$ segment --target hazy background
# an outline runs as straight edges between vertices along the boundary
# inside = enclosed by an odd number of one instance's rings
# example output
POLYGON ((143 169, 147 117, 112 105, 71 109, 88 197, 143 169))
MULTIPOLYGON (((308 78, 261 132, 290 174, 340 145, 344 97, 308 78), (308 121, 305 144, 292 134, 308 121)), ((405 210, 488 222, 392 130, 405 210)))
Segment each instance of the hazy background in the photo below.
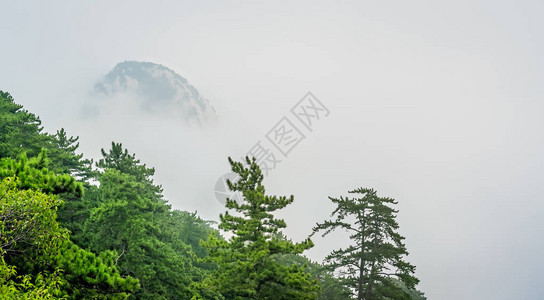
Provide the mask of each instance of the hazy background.
MULTIPOLYGON (((164 194, 175 208, 196 211, 206 219, 216 219, 223 209, 212 193, 216 179, 228 171, 227 156, 241 157, 271 129, 307 91, 312 91, 331 112, 329 117, 321 121, 265 181, 270 194, 295 194, 295 203, 282 212, 288 224, 287 235, 295 240, 306 238, 315 222, 325 220, 333 208, 326 196, 338 196, 358 187, 371 187, 398 200, 400 233, 407 237, 408 260, 417 266, 416 274, 421 280, 419 287, 429 299, 542 299, 544 263, 543 248, 544 179, 543 102, 544 1, 457 1, 449 3, 433 1, 297 2, 258 3, 247 1, 198 2, 168 1, 52 1, 16 3, 4 0, 0 6, 0 89, 10 92, 18 103, 40 116, 48 132, 64 127, 70 135, 80 135, 81 149, 88 157, 98 158, 100 148, 107 148, 114 139, 157 170, 155 180, 164 187, 164 194), (217 110, 218 122, 202 129, 185 127, 180 121, 121 106, 123 102, 104 104, 101 115, 90 117, 83 110, 93 99, 90 95, 93 86, 119 62, 126 60, 149 61, 167 66, 189 80, 217 110)), ((318 261, 334 248, 346 243, 341 234, 314 240, 316 246, 307 254, 318 261)))

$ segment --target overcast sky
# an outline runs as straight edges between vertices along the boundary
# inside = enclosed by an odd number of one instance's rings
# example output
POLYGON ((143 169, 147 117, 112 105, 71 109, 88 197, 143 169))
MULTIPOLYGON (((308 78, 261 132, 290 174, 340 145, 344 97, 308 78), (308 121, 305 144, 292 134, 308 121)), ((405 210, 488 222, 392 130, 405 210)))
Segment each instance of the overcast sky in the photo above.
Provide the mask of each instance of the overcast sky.
MULTIPOLYGON (((543 157, 544 29, 544 1, 405 1, 284 2, 226 1, 169 1, 1 1, 0 89, 10 92, 16 101, 41 117, 47 132, 64 127, 69 134, 81 136, 81 150, 89 157, 98 158, 100 148, 107 148, 112 140, 121 142, 150 166, 156 167, 156 182, 163 185, 165 195, 175 208, 196 211, 206 219, 217 219, 222 208, 212 192, 217 178, 228 171, 227 156, 242 157, 257 141, 266 141, 265 134, 310 90, 329 110, 331 115, 316 122, 311 132, 301 127, 305 137, 264 181, 270 194, 295 195, 295 203, 281 213, 288 223, 287 235, 297 241, 306 238, 315 222, 325 220, 333 208, 326 196, 340 196, 357 187, 373 187, 381 195, 398 199, 400 232, 404 237, 422 289, 429 299, 541 299, 543 293, 544 173, 543 157), (174 119, 166 119, 111 104, 98 119, 85 118, 83 111, 93 85, 119 62, 126 60, 148 61, 165 65, 189 80, 217 110, 218 123, 203 129, 189 128, 174 119)), ((318 261, 336 247, 347 244, 340 232, 324 239, 314 238, 315 246, 307 254, 318 261)))

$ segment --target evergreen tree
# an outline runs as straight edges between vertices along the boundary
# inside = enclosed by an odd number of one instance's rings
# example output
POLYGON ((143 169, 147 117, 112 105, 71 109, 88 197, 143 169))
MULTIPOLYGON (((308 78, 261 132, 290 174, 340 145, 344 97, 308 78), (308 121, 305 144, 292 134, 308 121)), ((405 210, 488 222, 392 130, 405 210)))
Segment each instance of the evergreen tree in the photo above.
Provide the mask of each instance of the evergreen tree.
MULTIPOLYGON (((77 154, 76 152, 79 147, 79 137, 69 137, 64 129, 60 129, 52 138, 52 144, 48 156, 52 157, 49 168, 61 173, 69 174, 80 181, 86 188, 86 193, 91 193, 97 188, 89 184, 89 180, 94 177, 95 173, 92 169, 92 160, 83 158, 83 154, 77 154)), ((58 220, 62 225, 70 230, 71 234, 71 238, 77 245, 83 245, 82 237, 83 226, 86 220, 89 218, 93 203, 88 200, 90 195, 79 195, 71 193, 64 193, 60 195, 63 200, 63 204, 58 211, 58 220)))
MULTIPOLYGON (((41 157, 40 164, 40 173, 45 167, 53 174, 65 174, 56 179, 72 181, 79 180, 87 187, 91 186, 86 182, 94 175, 91 169, 92 160, 84 159, 82 154, 76 153, 79 146, 78 137, 69 137, 64 129, 59 130, 55 135, 50 135, 44 132, 39 118, 33 114, 23 109, 21 105, 15 103, 12 97, 7 93, 0 91, 0 157, 11 158, 15 160, 3 162, 14 165, 20 155, 26 155, 32 157, 37 156, 41 157)), ((81 188, 75 193, 67 191, 61 195, 64 201, 58 212, 58 221, 72 232, 72 237, 78 244, 82 225, 89 216, 90 209, 89 202, 82 198, 81 188)), ((28 176, 19 168, 13 168, 10 172, 19 174, 21 184, 28 184, 26 178, 39 179, 51 185, 58 185, 58 183, 50 181, 47 176, 28 176)), ((44 192, 52 192, 50 189, 44 192)), ((47 185, 42 187, 48 189, 47 185)), ((26 158, 21 162, 25 163, 26 158)), ((72 184, 71 181, 65 184, 72 184)))
POLYGON ((79 146, 78 142, 79 137, 68 137, 64 129, 59 130, 55 135, 44 133, 40 118, 24 109, 22 105, 16 104, 10 94, 0 90, 0 158, 17 158, 23 153, 30 157, 38 156, 45 148, 50 161, 48 169, 58 174, 68 174, 74 176, 79 180, 86 181, 92 174, 91 167, 92 161, 83 158, 83 154, 77 154, 76 152, 79 146))
POLYGON ((26 153, 21 154, 19 159, 3 158, 0 162, 0 179, 11 177, 17 177, 17 188, 22 189, 30 189, 39 190, 49 194, 58 194, 67 193, 79 197, 83 194, 83 185, 68 174, 57 174, 48 169, 49 160, 47 156, 46 152, 43 148, 39 155, 28 160, 26 153))
POLYGON ((392 279, 398 278, 409 290, 413 290, 419 281, 414 275, 415 267, 403 259, 408 253, 403 243, 404 237, 397 233, 398 225, 395 219, 398 212, 390 206, 398 203, 394 199, 377 196, 374 190, 361 188, 348 193, 360 195, 359 197, 350 199, 346 197, 335 198, 329 197, 332 202, 337 205, 331 216, 337 218, 320 223, 313 229, 314 233, 321 230, 325 230, 323 236, 338 228, 342 228, 351 233, 350 237, 352 244, 345 249, 334 250, 327 256, 326 261, 332 269, 337 270, 344 274, 342 279, 346 287, 350 288, 358 300, 383 299, 411 299, 410 295, 392 279))
POLYGON ((52 136, 52 143, 48 155, 53 159, 49 169, 55 170, 55 172, 63 174, 69 174, 82 182, 87 182, 93 176, 92 167, 92 160, 83 158, 83 154, 75 153, 79 147, 79 137, 68 136, 63 127, 62 129, 57 131, 55 135, 52 136))
MULTIPOLYGON (((0 163, 0 173, 5 174, 13 171, 13 165, 20 167, 24 171, 17 174, 27 177, 23 182, 18 176, 4 177, 0 186, 0 239, 1 251, 0 272, 6 276, 1 280, 0 293, 1 298, 30 298, 111 299, 123 299, 138 288, 138 280, 129 277, 125 278, 121 277, 110 258, 102 255, 98 257, 94 254, 75 245, 69 239, 68 231, 60 226, 56 219, 56 210, 63 201, 54 193, 64 191, 68 186, 45 169, 32 171, 32 163, 27 164, 24 155, 20 162, 14 163, 9 159, 3 159, 0 163), (62 189, 52 187, 44 178, 61 184, 62 189), (50 191, 49 195, 41 191, 50 191)), ((40 161, 38 159, 29 159, 30 162, 40 161)))
POLYGON ((44 148, 37 158, 28 159, 24 152, 18 160, 7 158, 0 160, 0 179, 13 176, 20 178, 17 182, 19 189, 40 189, 46 193, 53 193, 59 195, 63 200, 58 209, 58 221, 72 232, 72 239, 79 244, 79 236, 83 224, 89 215, 90 209, 83 195, 83 184, 68 174, 57 174, 49 170, 50 160, 44 148))
POLYGON ((170 226, 172 215, 170 207, 162 197, 160 186, 154 185, 151 177, 154 173, 154 169, 148 168, 119 144, 112 143, 112 149, 108 152, 102 150, 103 158, 96 165, 104 169, 99 175, 100 186, 93 195, 96 206, 91 210, 90 219, 86 222, 84 233, 90 249, 97 252, 112 250, 119 254, 115 261, 121 273, 139 278, 142 287, 134 296, 139 299, 190 299, 189 288, 191 281, 199 276, 199 271, 193 267, 194 253, 181 239, 178 231, 170 226))
POLYGON ((340 279, 335 277, 328 267, 322 264, 312 261, 303 255, 297 254, 290 254, 286 255, 279 255, 274 258, 282 264, 288 266, 296 265, 304 268, 311 276, 317 280, 321 288, 319 295, 318 300, 342 300, 349 299, 351 292, 348 288, 343 285, 340 279))
POLYGON ((262 185, 263 175, 255 160, 246 159, 248 167, 229 158, 232 169, 241 178, 235 183, 228 181, 229 188, 233 191, 239 191, 243 195, 244 201, 240 204, 230 199, 226 201, 227 212, 220 215, 220 221, 219 228, 233 235, 228 241, 219 238, 213 233, 203 244, 208 251, 209 261, 217 263, 217 269, 201 283, 195 285, 193 299, 317 299, 319 287, 316 281, 300 266, 295 265, 289 266, 283 265, 274 258, 278 255, 291 254, 299 254, 313 246, 310 238, 298 244, 277 236, 281 229, 286 227, 285 221, 274 217, 272 213, 277 210, 285 207, 293 202, 294 197, 280 197, 266 195, 264 186, 262 185))
POLYGON ((165 231, 169 230, 173 230, 175 235, 185 244, 191 246, 193 252, 200 258, 207 256, 207 252, 200 242, 202 240, 206 240, 209 235, 213 232, 217 234, 219 232, 210 226, 216 222, 201 219, 196 212, 190 213, 192 212, 174 210, 169 213, 169 217, 164 219, 163 227, 165 231))
MULTIPOLYGON (((137 289, 138 281, 126 275, 142 278, 142 288, 134 297, 145 299, 185 299, 190 297, 188 289, 191 280, 199 281, 209 268, 209 264, 199 264, 204 269, 198 269, 191 265, 195 256, 193 249, 202 257, 207 253, 196 241, 205 237, 212 231, 203 220, 183 212, 170 211, 170 207, 162 197, 162 188, 153 183, 154 168, 148 168, 120 145, 112 142, 112 148, 108 153, 102 149, 103 158, 96 164, 103 172, 95 172, 91 170, 92 161, 77 153, 78 137, 69 137, 63 128, 54 135, 44 133, 39 118, 25 110, 7 93, 0 92, 0 157, 7 158, 0 161, 0 179, 15 178, 16 190, 40 191, 48 195, 54 195, 55 203, 47 199, 49 209, 58 213, 58 222, 48 223, 62 233, 62 237, 35 232, 49 242, 55 241, 56 247, 45 247, 52 251, 38 250, 44 247, 32 248, 32 256, 11 255, 12 251, 3 251, 0 266, 0 273, 6 275, 0 285, 0 298, 18 298, 61 297, 68 295, 73 298, 114 299, 124 298, 137 289), (90 178, 101 181, 100 187, 89 184, 90 178), (68 232, 61 227, 67 226, 75 243, 68 239, 68 232), (80 247, 100 252, 98 256, 80 247), (184 243, 192 243, 192 249, 184 243), (29 159, 27 155, 39 157, 29 159)), ((18 243, 18 248, 28 244, 26 242, 18 243)), ((1 212, 8 215, 11 209, 1 212)))
POLYGON ((86 184, 85 192, 82 196, 77 196, 71 193, 63 193, 59 195, 63 200, 63 204, 57 210, 59 223, 70 231, 70 237, 73 242, 79 246, 85 248, 89 248, 90 239, 90 235, 87 231, 86 224, 90 218, 91 211, 99 205, 99 186, 83 183, 86 184))
MULTIPOLYGON (((396 278, 391 278, 394 284, 401 288, 405 293, 409 294, 411 298, 408 299, 415 300, 425 300, 427 299, 424 294, 424 293, 416 289, 410 289, 400 280, 396 278)), ((389 299, 394 300, 393 298, 389 298, 389 299)))
POLYGON ((44 133, 42 133, 43 129, 41 125, 41 121, 38 117, 24 109, 22 105, 16 104, 10 94, 0 90, 0 158, 10 157, 14 158, 18 157, 21 153, 25 152, 32 157, 36 156, 41 152, 42 148, 49 148, 49 144, 51 137, 44 133))
MULTIPOLYGON (((107 169, 114 169, 124 174, 128 174, 134 176, 136 180, 143 182, 153 183, 152 178, 155 172, 155 168, 147 168, 146 164, 141 164, 140 160, 136 158, 135 154, 129 154, 128 150, 123 148, 121 143, 112 142, 111 149, 107 153, 103 148, 101 151, 103 158, 97 162, 96 166, 104 170, 107 169)), ((159 186, 157 192, 162 192, 159 186)))

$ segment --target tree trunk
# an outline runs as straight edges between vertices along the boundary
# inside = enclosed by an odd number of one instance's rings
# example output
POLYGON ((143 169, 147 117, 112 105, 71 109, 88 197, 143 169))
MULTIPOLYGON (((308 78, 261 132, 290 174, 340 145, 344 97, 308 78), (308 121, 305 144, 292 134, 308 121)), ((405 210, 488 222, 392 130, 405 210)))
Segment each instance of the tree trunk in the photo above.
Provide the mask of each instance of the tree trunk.
POLYGON ((372 267, 371 272, 369 276, 369 280, 366 291, 365 295, 364 300, 370 300, 371 292, 373 284, 373 278, 375 270, 374 269, 374 260, 372 263, 372 267))
POLYGON ((359 300, 363 300, 363 287, 364 263, 363 258, 361 255, 360 262, 359 276, 358 287, 358 294, 357 299, 359 300))
POLYGON ((365 265, 364 256, 364 246, 365 238, 364 233, 366 225, 366 223, 364 220, 365 211, 363 210, 361 216, 361 212, 358 212, 358 216, 360 220, 363 220, 361 225, 361 230, 362 234, 361 239, 361 253, 359 269, 358 293, 357 299, 362 300, 363 298, 363 292, 364 270, 364 263, 365 265))
POLYGON ((378 237, 377 239, 378 231, 378 226, 376 222, 374 225, 374 230, 375 230, 374 234, 373 247, 372 253, 373 255, 372 259, 371 270, 369 276, 369 280, 366 291, 364 300, 370 300, 371 292, 374 279, 375 271, 376 273, 375 267, 377 247, 378 237))

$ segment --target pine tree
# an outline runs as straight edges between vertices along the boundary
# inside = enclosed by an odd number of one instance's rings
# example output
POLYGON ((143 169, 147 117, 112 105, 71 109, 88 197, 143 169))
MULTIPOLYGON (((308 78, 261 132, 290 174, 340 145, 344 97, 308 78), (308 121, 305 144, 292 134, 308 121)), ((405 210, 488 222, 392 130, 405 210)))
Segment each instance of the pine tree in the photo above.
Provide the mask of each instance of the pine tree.
POLYGON ((85 226, 84 235, 90 249, 96 252, 112 250, 117 253, 116 263, 121 274, 135 277, 140 280, 141 288, 134 296, 139 299, 190 299, 189 285, 193 276, 198 276, 198 271, 193 267, 194 254, 172 227, 170 207, 162 197, 160 186, 154 185, 151 177, 154 173, 154 169, 148 168, 119 144, 112 142, 112 148, 107 152, 102 149, 103 158, 96 165, 103 169, 98 177, 100 184, 99 188, 91 193, 95 205, 85 226))
POLYGON ((40 190, 45 193, 58 194, 67 193, 79 198, 83 193, 83 185, 68 174, 56 174, 48 169, 49 160, 46 153, 45 149, 43 149, 37 157, 28 159, 26 153, 21 154, 18 159, 6 158, 0 160, 0 179, 14 176, 18 177, 17 186, 20 189, 31 189, 40 190))
POLYGON ((358 300, 383 299, 411 299, 409 294, 392 279, 398 278, 408 289, 413 289, 419 281, 413 274, 415 270, 414 266, 402 259, 409 253, 403 243, 404 237, 397 233, 398 224, 395 219, 398 212, 390 206, 398 203, 392 198, 378 197, 374 190, 361 188, 348 192, 360 196, 352 199, 345 197, 336 198, 328 197, 337 206, 330 216, 336 218, 316 225, 313 230, 314 234, 319 231, 325 230, 323 237, 338 228, 342 228, 350 232, 351 245, 345 249, 334 250, 327 256, 326 261, 332 269, 340 272, 345 286, 351 289, 358 300))
POLYGON ((196 212, 191 213, 186 211, 173 210, 169 214, 168 218, 164 218, 164 223, 161 225, 165 228, 162 230, 170 230, 174 229, 174 234, 184 243, 190 246, 195 254, 200 258, 204 258, 207 254, 206 250, 200 243, 201 240, 205 240, 213 232, 217 233, 217 231, 210 226, 216 222, 201 219, 196 212))
POLYGON ((342 300, 349 299, 351 292, 348 288, 343 285, 341 279, 334 276, 333 272, 325 265, 312 261, 303 255, 297 254, 290 254, 286 255, 277 256, 276 260, 284 265, 290 266, 295 265, 303 267, 305 271, 311 274, 312 278, 316 278, 321 288, 319 295, 318 300, 342 300))
MULTIPOLYGON (((123 148, 121 143, 112 142, 111 149, 107 153, 103 148, 101 151, 103 158, 98 161, 96 165, 98 168, 105 169, 114 169, 124 174, 128 174, 134 176, 139 181, 153 183, 151 178, 155 172, 155 168, 147 168, 146 164, 141 164, 140 160, 136 158, 135 154, 129 154, 128 150, 123 148)), ((158 192, 161 192, 160 187, 158 192)))
MULTIPOLYGON (((45 168, 50 172, 57 174, 56 179, 64 179, 70 181, 80 180, 85 186, 89 187, 88 181, 93 174, 91 169, 92 160, 83 158, 83 154, 75 153, 79 147, 78 137, 69 137, 64 129, 59 130, 53 136, 44 132, 39 117, 23 109, 23 106, 15 103, 13 98, 7 93, 0 91, 0 157, 15 159, 8 163, 13 165, 17 158, 24 156, 39 156, 41 167, 39 173, 45 168)), ((78 244, 82 224, 88 218, 90 209, 87 202, 82 197, 80 189, 77 193, 65 192, 60 195, 64 201, 58 212, 58 221, 72 232, 72 237, 78 244)), ((31 183, 24 181, 28 178, 34 180, 39 178, 50 186, 54 185, 58 186, 58 182, 51 181, 47 176, 30 176, 15 167, 12 171, 18 172, 21 184, 31 183)), ((66 182, 66 184, 73 184, 73 182, 66 182)))
POLYGON ((84 159, 82 154, 77 154, 76 152, 79 147, 79 137, 68 136, 63 127, 52 136, 52 144, 48 154, 52 161, 50 168, 51 169, 58 173, 69 174, 80 181, 85 182, 89 180, 93 176, 92 167, 93 160, 89 159, 84 159))
POLYGON ((235 162, 229 158, 232 169, 241 178, 235 183, 228 181, 229 190, 240 192, 245 200, 240 204, 228 198, 226 202, 227 211, 220 215, 220 221, 219 228, 233 235, 228 241, 219 238, 213 234, 203 244, 208 251, 209 260, 217 264, 217 269, 205 281, 195 286, 193 299, 317 299, 319 287, 316 281, 300 266, 295 265, 287 266, 282 264, 275 259, 278 255, 291 254, 299 254, 314 245, 310 239, 297 243, 278 237, 281 229, 286 227, 285 221, 274 217, 273 212, 285 207, 294 201, 293 196, 287 197, 283 196, 279 197, 266 195, 264 186, 262 185, 263 175, 255 160, 246 159, 247 167, 240 162, 235 162))
POLYGON ((76 152, 79 146, 78 141, 79 137, 68 137, 64 129, 59 130, 56 134, 52 135, 43 131, 40 118, 24 109, 22 105, 16 104, 10 94, 0 90, 0 158, 6 158, 10 157, 15 159, 25 152, 28 157, 38 156, 45 148, 50 162, 48 166, 49 170, 59 174, 68 174, 76 177, 76 179, 84 181, 90 178, 92 174, 91 168, 92 160, 84 159, 82 154, 77 154, 76 152))
POLYGON ((42 148, 48 148, 51 140, 50 136, 42 132, 41 120, 35 115, 23 109, 23 106, 15 103, 13 97, 8 93, 0 90, 0 158, 10 157, 14 158, 18 157, 21 153, 26 152, 29 157, 37 156, 41 152, 42 148))
POLYGON ((128 277, 121 277, 113 263, 112 258, 105 253, 98 256, 77 246, 70 241, 68 231, 56 221, 56 210, 63 202, 57 194, 82 192, 82 186, 67 174, 57 175, 47 170, 45 151, 39 157, 27 159, 24 153, 18 161, 9 158, 0 160, 0 174, 2 178, 0 185, 0 255, 0 271, 5 277, 0 280, 0 298, 25 299, 75 298, 80 299, 124 299, 138 288, 138 280, 128 277))
MULTIPOLYGON (((79 137, 68 136, 63 128, 55 133, 52 137, 50 149, 47 156, 52 157, 48 167, 58 173, 69 174, 78 180, 86 187, 86 191, 93 190, 94 186, 89 185, 89 180, 95 175, 92 169, 93 160, 84 158, 82 154, 75 153, 79 147, 79 137)), ((58 219, 60 223, 71 231, 71 237, 74 242, 79 245, 81 244, 81 235, 84 222, 88 219, 92 203, 90 203, 84 195, 75 195, 71 193, 64 193, 60 196, 64 199, 63 204, 58 211, 58 219)))

